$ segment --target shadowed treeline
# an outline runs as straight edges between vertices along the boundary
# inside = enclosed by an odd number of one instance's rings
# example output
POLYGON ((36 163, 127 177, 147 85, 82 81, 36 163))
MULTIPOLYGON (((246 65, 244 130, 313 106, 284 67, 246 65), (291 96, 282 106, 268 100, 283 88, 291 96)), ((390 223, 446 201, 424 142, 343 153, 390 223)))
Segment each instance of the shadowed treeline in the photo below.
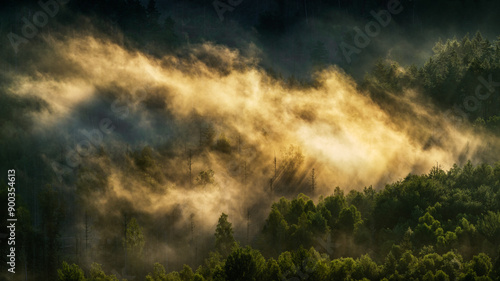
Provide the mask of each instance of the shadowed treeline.
MULTIPOLYGON (((0 84, 0 170, 16 169, 18 213, 16 279, 56 280, 60 268, 62 281, 68 273, 100 280, 106 272, 127 279, 143 280, 149 271, 162 281, 162 267, 183 279, 237 280, 247 269, 251 278, 262 280, 308 274, 308 278, 357 279, 410 278, 425 275, 471 278, 497 274, 492 268, 498 253, 495 240, 498 211, 497 166, 498 142, 496 84, 499 65, 498 40, 492 41, 489 28, 465 39, 437 43, 431 57, 431 37, 413 46, 405 36, 417 36, 423 27, 432 38, 453 31, 460 34, 478 25, 451 24, 473 5, 481 12, 488 10, 493 14, 497 5, 494 1, 456 2, 464 8, 440 18, 433 13, 444 4, 420 2, 411 8, 402 0, 403 12, 349 65, 329 52, 336 35, 325 29, 340 30, 340 41, 353 43, 352 27, 370 22, 370 10, 385 7, 387 2, 311 2, 263 1, 245 10, 251 3, 244 1, 220 20, 210 3, 198 2, 72 1, 63 5, 30 35, 23 34, 24 17, 35 24, 34 14, 44 8, 31 1, 9 2, 2 11, 2 34, 0 84), (25 38, 15 51, 7 36, 10 32, 25 38), (450 29, 432 30, 442 18, 450 21, 450 29), (334 254, 323 248, 326 242, 336 246, 334 254), (414 61, 404 55, 420 49, 414 61), (235 241, 252 249, 233 249, 235 241), (300 270, 306 259, 314 269, 300 270), (359 272, 365 263, 372 273, 359 272), (408 28, 407 34, 386 38, 408 28), (291 48, 291 61, 283 58, 291 48), (296 39, 311 33, 304 41, 296 39), (408 60, 418 64, 406 67, 408 60), (340 18, 329 18, 330 11, 340 18)), ((469 17, 490 26, 498 18, 474 14, 469 17)), ((0 181, 4 197, 7 182, 0 181)))

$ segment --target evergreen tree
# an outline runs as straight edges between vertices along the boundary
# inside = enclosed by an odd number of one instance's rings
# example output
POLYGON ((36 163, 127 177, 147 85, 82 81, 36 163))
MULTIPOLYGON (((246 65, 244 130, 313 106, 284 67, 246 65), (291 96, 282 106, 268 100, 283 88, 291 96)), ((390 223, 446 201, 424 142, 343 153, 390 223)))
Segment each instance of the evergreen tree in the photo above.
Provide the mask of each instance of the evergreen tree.
POLYGON ((90 277, 89 281, 119 281, 117 277, 113 275, 106 275, 102 269, 102 267, 100 264, 94 263, 91 266, 90 273, 90 277))
POLYGON ((68 263, 64 262, 63 261, 62 268, 57 270, 58 276, 58 280, 61 281, 86 281, 83 271, 79 266, 75 264, 69 265, 68 263))
POLYGON ((228 215, 222 213, 218 221, 215 234, 215 248, 223 257, 227 257, 231 253, 232 249, 236 244, 233 234, 232 224, 228 220, 228 215))
POLYGON ((150 272, 146 277, 146 281, 163 281, 167 280, 167 276, 165 268, 160 263, 156 263, 155 262, 153 271, 152 275, 150 272))
POLYGON ((257 272, 257 264, 252 255, 249 248, 244 249, 238 248, 230 254, 226 260, 224 268, 227 280, 242 281, 254 281, 258 275, 257 272))
POLYGON ((131 266, 132 272, 136 273, 141 266, 140 266, 142 259, 143 255, 143 249, 145 242, 144 236, 142 230, 142 226, 141 228, 134 217, 127 223, 126 235, 123 240, 123 244, 126 250, 127 255, 128 263, 131 266))

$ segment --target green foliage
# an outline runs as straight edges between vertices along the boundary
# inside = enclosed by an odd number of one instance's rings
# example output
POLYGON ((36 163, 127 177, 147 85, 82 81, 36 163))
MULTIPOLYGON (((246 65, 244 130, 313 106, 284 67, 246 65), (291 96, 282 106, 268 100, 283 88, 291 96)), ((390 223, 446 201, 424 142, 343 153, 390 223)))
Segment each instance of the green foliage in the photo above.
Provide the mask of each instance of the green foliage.
POLYGON ((184 266, 183 264, 183 268, 179 273, 180 278, 184 281, 189 281, 193 280, 194 276, 194 274, 190 266, 185 264, 184 266))
MULTIPOLYGON (((384 258, 380 253, 386 254, 383 266, 378 265, 365 255, 359 260, 345 258, 333 259, 324 276, 336 280, 360 280, 364 278, 379 280, 383 278, 404 280, 450 280, 474 278, 492 274, 491 260, 486 259, 487 255, 480 251, 491 253, 491 247, 497 245, 498 206, 494 202, 499 190, 496 186, 500 183, 495 179, 498 168, 493 168, 486 164, 475 166, 469 161, 462 167, 454 166, 450 171, 446 172, 436 167, 427 175, 416 176, 412 175, 377 192, 372 189, 365 189, 364 192, 351 191, 346 198, 340 189, 336 188, 333 195, 320 199, 316 206, 306 195, 300 195, 290 201, 284 198, 273 204, 270 212, 262 231, 264 240, 268 241, 265 251, 272 254, 267 248, 281 249, 285 248, 289 251, 280 253, 277 262, 282 274, 290 278, 301 272, 301 261, 294 258, 301 250, 299 245, 306 246, 317 238, 322 238, 323 242, 315 245, 332 256, 354 255, 364 245, 369 245, 379 260, 384 258), (462 255, 471 261, 464 264, 462 255), (370 239, 374 239, 373 244, 367 244, 370 239), (332 240, 324 241, 329 235, 332 240), (366 212, 360 212, 357 206, 366 212), (356 264, 363 263, 362 267, 356 264)), ((307 276, 320 276, 320 273, 312 272, 307 276)))
POLYGON ((284 244, 286 237, 288 229, 288 225, 286 221, 278 209, 273 206, 263 228, 263 234, 266 235, 266 238, 273 247, 269 247, 272 249, 276 249, 276 251, 280 251, 280 250, 284 249, 284 244))
POLYGON ((500 212, 495 213, 490 211, 488 211, 485 215, 484 213, 478 223, 478 231, 484 235, 490 242, 494 244, 499 245, 500 241, 499 242, 500 234, 500 212))
POLYGON ((308 197, 303 194, 299 194, 297 198, 292 200, 290 206, 290 208, 286 214, 285 212, 285 217, 287 221, 291 224, 297 224, 301 215, 314 208, 314 204, 312 202, 308 197))
POLYGON ((362 256, 356 261, 356 266, 353 273, 352 274, 353 278, 359 280, 363 278, 367 278, 369 280, 377 280, 379 277, 381 272, 381 268, 372 260, 368 254, 366 254, 362 256))
POLYGON ((428 212, 419 219, 419 223, 415 229, 415 235, 416 241, 422 245, 432 245, 436 243, 437 236, 439 232, 440 228, 440 222, 436 220, 428 212))
POLYGON ((341 191, 339 187, 335 187, 335 195, 326 197, 323 201, 318 204, 318 209, 322 210, 321 213, 323 214, 324 218, 328 220, 328 226, 332 229, 334 228, 338 220, 341 210, 345 208, 346 204, 347 204, 344 196, 343 191, 341 191))
POLYGON ((203 276, 197 273, 196 273, 193 278, 193 281, 203 281, 205 280, 203 276))
POLYGON ((220 275, 221 270, 223 265, 222 260, 222 256, 220 253, 216 252, 209 252, 209 257, 205 259, 204 264, 198 268, 197 273, 197 274, 201 275, 205 279, 209 280, 213 278, 213 279, 217 279, 217 276, 220 275))
POLYGON ((137 272, 140 267, 142 261, 144 244, 145 244, 145 240, 142 229, 137 222, 135 218, 133 218, 128 222, 127 226, 125 238, 123 240, 123 245, 126 250, 128 260, 130 265, 133 272, 137 272))
POLYGON ((134 158, 135 163, 139 169, 145 171, 150 168, 156 165, 154 158, 153 160, 153 155, 152 148, 149 146, 145 146, 140 153, 135 152, 133 156, 134 158))
POLYGON ((199 175, 197 176, 196 181, 198 185, 203 185, 204 188, 207 184, 215 184, 214 174, 215 174, 213 170, 210 169, 205 171, 200 171, 199 175))
MULTIPOLYGON (((494 280, 498 278, 500 258, 492 249, 497 249, 500 225, 500 210, 496 200, 500 192, 500 162, 493 167, 485 164, 475 166, 469 161, 463 167, 455 166, 447 172, 435 167, 426 175, 411 175, 378 191, 368 188, 361 191, 350 191, 346 197, 340 188, 335 188, 332 195, 320 199, 316 205, 307 195, 301 194, 292 199, 281 198, 273 204, 258 240, 259 247, 266 257, 250 247, 240 248, 234 238, 232 225, 225 213, 221 214, 215 232, 215 250, 194 273, 186 264, 180 272, 167 273, 161 264, 155 264, 153 272, 146 276, 147 281, 224 280, 372 280, 494 280)), ((127 226, 128 252, 130 258, 141 252, 145 242, 141 229, 133 218, 127 226)), ((106 276, 98 264, 93 264, 90 273, 90 280, 117 280, 114 276, 106 276)), ((78 268, 66 266, 65 272, 78 272, 78 268)))
POLYGON ((348 234, 352 234, 354 231, 358 226, 358 225, 362 223, 361 215, 355 206, 351 205, 349 208, 345 208, 340 212, 338 222, 338 226, 339 230, 346 232, 348 234))
POLYGON ((274 258, 271 258, 267 260, 263 273, 262 280, 264 281, 268 281, 279 280, 282 275, 281 269, 277 262, 274 258))
POLYGON ((475 272, 477 276, 485 276, 489 275, 492 269, 492 267, 491 258, 485 254, 484 253, 480 253, 479 255, 474 256, 472 261, 469 263, 469 267, 475 272))
POLYGON ((62 264, 62 268, 57 270, 58 276, 58 280, 61 281, 85 281, 86 279, 84 275, 83 271, 79 266, 75 264, 69 265, 68 263, 64 262, 62 264))
POLYGON ((90 273, 90 277, 89 281, 118 281, 118 279, 116 276, 112 275, 106 275, 102 269, 102 267, 100 264, 94 263, 91 266, 90 273))
POLYGON ((229 141, 225 136, 224 134, 221 134, 219 138, 218 138, 216 142, 215 149, 221 152, 229 154, 230 152, 231 154, 231 145, 229 141))
MULTIPOLYGON (((162 170, 162 167, 155 158, 156 155, 153 149, 149 146, 146 146, 139 152, 136 151, 132 153, 132 159, 135 165, 138 169, 138 178, 142 179, 153 191, 161 191, 161 186, 160 184, 164 182, 164 174, 162 170)), ((98 183, 101 189, 105 188, 106 181, 102 183, 98 183)), ((100 174, 96 174, 100 179, 100 175, 104 172, 100 172, 100 174)))
POLYGON ((124 239, 124 245, 126 248, 128 253, 132 255, 136 255, 141 256, 142 252, 145 242, 141 227, 140 227, 135 218, 132 218, 128 223, 127 225, 126 236, 124 239))
POLYGON ((414 89, 433 99, 436 103, 451 110, 455 105, 467 113, 467 118, 478 128, 488 128, 498 132, 498 122, 494 108, 498 108, 500 101, 490 96, 495 90, 483 88, 483 92, 477 93, 478 85, 482 85, 478 78, 482 77, 487 80, 490 75, 497 78, 500 73, 500 55, 498 49, 499 40, 492 43, 483 37, 479 31, 471 39, 468 34, 461 40, 452 39, 445 42, 441 41, 437 42, 433 48, 434 54, 423 66, 419 68, 413 65, 406 67, 399 66, 397 62, 386 60, 377 60, 370 74, 365 77, 363 85, 377 102, 387 105, 395 102, 386 92, 401 94, 407 89, 414 89), (481 94, 481 101, 477 104, 464 104, 464 96, 481 94), (477 106, 480 110, 470 109, 477 106))
POLYGON ((352 258, 339 258, 341 259, 336 259, 331 262, 330 267, 329 280, 352 280, 352 274, 354 274, 356 269, 356 261, 352 258))
POLYGON ((218 221, 215 233, 215 248, 223 257, 227 257, 231 252, 232 248, 236 246, 236 242, 233 236, 233 232, 232 225, 228 220, 228 215, 222 213, 218 221))
MULTIPOLYGON (((161 276, 161 272, 159 275, 156 271, 152 274, 154 275, 148 274, 146 277, 146 281, 166 281, 166 275, 164 271, 162 275, 161 276)), ((156 264, 155 265, 156 267, 156 264)))
MULTIPOLYGON (((252 250, 231 251, 235 243, 231 224, 221 217, 216 232, 216 247, 223 255, 213 254, 196 275, 187 265, 181 272, 166 273, 163 267, 157 266, 147 280, 218 280, 233 272, 236 280, 245 272, 244 276, 259 280, 277 280, 289 271, 296 279, 299 271, 304 269, 304 262, 314 264, 307 273, 309 280, 341 279, 378 280, 382 278, 406 280, 457 280, 486 280, 500 277, 492 270, 500 268, 498 249, 500 225, 500 162, 493 167, 488 164, 476 166, 469 162, 462 168, 457 167, 446 173, 437 167, 428 175, 410 176, 379 191, 351 191, 345 197, 340 188, 317 204, 303 195, 290 200, 284 199, 273 206, 263 229, 263 245, 276 251, 270 251, 277 261, 269 257, 260 277, 260 259, 252 250), (314 246, 329 258, 321 259, 303 250, 301 246, 314 246), (314 242, 320 238, 330 237, 332 246, 314 242), (368 251, 377 262, 385 260, 383 268, 365 255, 368 251), (342 251, 329 251, 330 247, 343 247, 342 251), (368 240, 373 240, 370 246, 365 246, 368 240)), ((410 66, 404 67, 393 61, 379 61, 366 79, 372 88, 371 95, 376 96, 387 90, 397 95, 408 89, 417 89, 446 107, 463 103, 463 97, 474 93, 478 84, 478 77, 498 77, 500 64, 500 40, 491 43, 478 32, 473 37, 437 43, 434 49, 435 55, 422 67, 410 66)), ((48 272, 58 273, 60 280, 86 280, 78 265, 63 263, 62 269, 56 270, 61 254, 61 229, 72 226, 63 219, 68 214, 63 203, 71 201, 50 186, 39 191, 35 189, 48 180, 41 169, 35 180, 27 180, 28 171, 24 171, 21 184, 24 190, 33 189, 32 201, 33 223, 25 223, 30 215, 26 208, 18 207, 18 267, 42 268, 48 272), (39 243, 44 247, 26 247, 31 244, 39 243)), ((118 26, 127 38, 118 40, 132 50, 136 50, 135 40, 145 43, 143 38, 172 47, 176 39, 174 21, 168 15, 162 25, 158 21, 160 17, 155 1, 71 1, 66 11, 76 7, 86 16, 71 15, 74 19, 90 18, 98 30, 102 24, 92 16, 106 15, 105 25, 118 26)), ((92 199, 95 191, 105 192, 107 183, 105 171, 86 166, 79 169, 76 181, 65 180, 61 187, 76 186, 79 195, 92 199)), ((481 102, 481 109, 469 114, 478 129, 500 133, 500 117, 496 115, 500 100, 493 95, 488 101, 481 102)), ((154 185, 160 182, 154 150, 148 146, 133 155, 132 159, 137 169, 145 174, 144 181, 154 185)), ((123 243, 128 258, 142 259, 145 242, 143 232, 134 218, 128 225, 123 243)), ((47 106, 44 102, 35 101, 23 107, 3 106, 2 125, 18 124, 26 132, 30 132, 28 122, 17 120, 31 109, 36 113, 47 106)), ((299 172, 304 159, 299 149, 291 147, 280 161, 280 175, 284 182, 291 182, 299 172)), ((200 146, 213 148, 224 153, 231 152, 231 144, 223 135, 214 143, 216 131, 210 126, 200 132, 200 146)), ((259 33, 266 34, 265 26, 271 26, 266 33, 276 34, 291 22, 277 13, 269 12, 260 17, 259 33)), ((319 41, 312 47, 311 60, 314 65, 322 67, 328 56, 325 44, 319 41)), ((99 265, 93 264, 90 270, 92 280, 115 280, 114 276, 107 276, 99 265)), ((215 183, 213 170, 201 171, 197 182, 203 186, 215 183)), ((40 161, 15 162, 13 166, 38 170, 40 161)), ((296 14, 318 14, 322 7, 315 4, 296 14)), ((1 151, 2 159, 12 161, 18 157, 15 153, 1 151)), ((476 2, 478 9, 492 1, 462 1, 461 5, 476 2)), ((363 1, 363 13, 372 9, 372 1, 363 1)), ((283 9, 285 1, 265 5, 283 9)), ((348 7, 350 12, 357 11, 358 3, 341 6, 348 7)), ((193 34, 191 26, 179 28, 186 34, 193 34)), ((37 277, 32 279, 56 280, 56 276, 37 277)), ((123 230, 110 229, 120 238, 123 230)), ((35 157, 29 149, 22 154, 35 157)), ((18 103, 25 103, 25 98, 19 97, 18 103)), ((2 94, 1 101, 11 99, 2 94)), ((302 53, 300 45, 293 50, 302 53)), ((435 0, 434 7, 443 7, 435 0)), ((18 10, 33 10, 29 6, 18 10)), ((292 77, 289 84, 298 83, 292 77)), ((286 13, 295 16, 293 9, 286 13)))
POLYGON ((241 248, 237 248, 229 255, 225 263, 224 269, 226 276, 227 280, 244 281, 252 281, 256 279, 259 274, 258 270, 257 263, 252 254, 250 248, 243 249, 241 248))
POLYGON ((164 267, 159 263, 155 263, 154 266, 152 275, 150 272, 146 277, 146 281, 185 281, 189 280, 189 281, 193 280, 194 276, 191 269, 187 266, 189 268, 188 270, 185 266, 181 273, 174 271, 167 274, 164 267), (189 278, 190 279, 185 279, 185 278, 189 278), (190 269, 191 270, 190 273, 189 272, 190 269))

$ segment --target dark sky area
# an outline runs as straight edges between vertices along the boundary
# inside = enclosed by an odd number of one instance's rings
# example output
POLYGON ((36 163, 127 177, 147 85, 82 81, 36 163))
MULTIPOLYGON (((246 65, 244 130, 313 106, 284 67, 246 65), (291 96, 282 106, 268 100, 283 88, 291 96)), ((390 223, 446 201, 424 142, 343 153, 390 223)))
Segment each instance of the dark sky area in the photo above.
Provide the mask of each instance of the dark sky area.
MULTIPOLYGON (((280 73, 287 77, 293 76, 307 79, 315 68, 318 59, 323 64, 337 64, 356 78, 362 78, 367 68, 376 58, 389 58, 404 64, 414 63, 421 65, 432 53, 432 47, 439 38, 460 38, 468 33, 473 34, 478 30, 482 32, 483 36, 493 41, 498 34, 495 27, 499 26, 499 17, 500 5, 498 1, 478 0, 447 1, 413 0, 389 1, 344 0, 334 1, 275 0, 269 1, 236 0, 227 2, 221 0, 213 1, 199 1, 193 0, 183 1, 161 0, 154 3, 159 13, 158 22, 162 24, 167 18, 179 44, 188 44, 209 41, 239 49, 245 55, 255 55, 257 51, 264 67, 280 73), (367 26, 373 29, 374 36, 369 37, 369 43, 362 48, 362 52, 356 53, 347 58, 341 48, 343 41, 353 47, 357 28, 365 32, 367 26), (378 25, 375 15, 388 10, 388 5, 399 5, 401 10, 397 14, 393 14, 383 26, 378 25)), ((142 0, 142 8, 137 8, 140 2, 128 1, 84 1, 72 0, 66 5, 76 14, 98 17, 100 21, 117 23, 126 35, 148 34, 151 30, 140 17, 135 21, 131 19, 149 4, 149 0, 142 0)), ((7 1, 2 29, 4 43, 9 44, 6 37, 6 30, 18 30, 22 28, 21 16, 33 14, 38 7, 35 1, 7 1)))
POLYGON ((440 38, 462 37, 468 33, 473 34, 479 30, 487 38, 494 40, 498 34, 494 27, 499 26, 498 14, 500 7, 497 1, 400 1, 401 13, 391 15, 387 25, 381 28, 359 55, 355 55, 349 64, 340 48, 342 41, 351 44, 356 33, 354 28, 358 27, 364 31, 366 26, 375 19, 372 14, 388 8, 392 1, 299 1, 295 0, 269 1, 256 1, 244 0, 236 1, 236 5, 225 11, 224 1, 158 1, 157 4, 163 18, 170 15, 177 24, 177 30, 187 38, 211 40, 242 49, 251 42, 262 49, 268 65, 287 75, 306 76, 311 67, 310 60, 318 44, 325 47, 324 59, 327 63, 339 65, 356 76, 363 75, 365 64, 378 57, 390 58, 405 64, 415 63, 422 64, 432 52, 432 46, 440 38), (220 18, 215 6, 219 7, 223 18, 220 18))

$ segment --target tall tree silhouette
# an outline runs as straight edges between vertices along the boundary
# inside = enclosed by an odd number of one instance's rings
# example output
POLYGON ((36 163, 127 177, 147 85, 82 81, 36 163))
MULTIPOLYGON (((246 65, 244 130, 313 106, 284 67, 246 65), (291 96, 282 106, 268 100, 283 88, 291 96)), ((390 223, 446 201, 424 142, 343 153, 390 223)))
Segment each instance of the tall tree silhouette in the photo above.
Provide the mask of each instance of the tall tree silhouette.
POLYGON ((215 247, 218 252, 224 257, 226 257, 230 254, 232 249, 236 244, 233 234, 232 224, 228 220, 228 215, 223 213, 222 213, 219 219, 215 234, 215 247))

